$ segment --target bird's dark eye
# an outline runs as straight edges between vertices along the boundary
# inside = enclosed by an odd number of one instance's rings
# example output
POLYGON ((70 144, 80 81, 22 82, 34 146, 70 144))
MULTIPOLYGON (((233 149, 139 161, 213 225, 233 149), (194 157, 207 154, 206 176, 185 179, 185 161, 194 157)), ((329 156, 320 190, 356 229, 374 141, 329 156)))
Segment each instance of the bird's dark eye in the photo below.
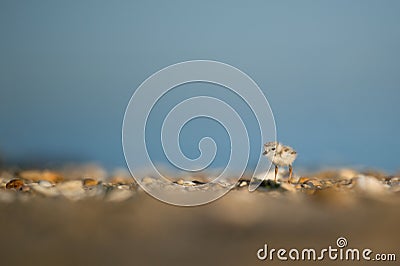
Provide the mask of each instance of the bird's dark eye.
POLYGON ((275 149, 276 148, 272 148, 273 152, 275 149))

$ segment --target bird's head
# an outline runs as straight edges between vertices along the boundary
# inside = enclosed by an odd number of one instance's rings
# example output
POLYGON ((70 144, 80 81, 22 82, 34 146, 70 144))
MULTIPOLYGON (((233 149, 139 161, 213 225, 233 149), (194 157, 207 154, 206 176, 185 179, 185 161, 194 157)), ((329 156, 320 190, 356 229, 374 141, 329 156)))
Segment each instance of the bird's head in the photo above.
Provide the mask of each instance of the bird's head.
POLYGON ((266 155, 275 154, 278 144, 278 142, 269 142, 264 144, 264 150, 263 155, 266 155))

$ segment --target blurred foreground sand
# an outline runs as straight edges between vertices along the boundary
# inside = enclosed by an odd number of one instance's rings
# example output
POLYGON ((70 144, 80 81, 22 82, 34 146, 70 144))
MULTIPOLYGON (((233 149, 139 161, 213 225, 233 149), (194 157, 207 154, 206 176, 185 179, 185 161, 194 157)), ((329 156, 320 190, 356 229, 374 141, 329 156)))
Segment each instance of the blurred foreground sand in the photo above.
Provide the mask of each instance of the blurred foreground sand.
MULTIPOLYGON (((158 201, 140 191, 128 200, 120 202, 108 202, 92 199, 87 199, 75 202, 62 198, 34 197, 24 201, 4 202, 0 203, 0 226, 2 230, 0 241, 1 265, 192 265, 282 265, 286 262, 272 261, 259 261, 256 256, 256 251, 266 243, 271 247, 289 249, 293 247, 300 249, 308 247, 319 249, 336 245, 336 239, 342 236, 347 238, 350 247, 369 248, 376 252, 396 253, 398 263, 399 259, 400 235, 399 196, 394 196, 382 201, 363 197, 353 201, 344 200, 334 204, 323 200, 315 200, 315 195, 295 196, 285 193, 278 194, 274 191, 258 191, 251 193, 243 188, 238 190, 234 190, 215 202, 200 207, 176 207, 158 201)), ((320 264, 353 265, 352 261, 330 261, 326 259, 320 264)), ((318 262, 289 262, 295 264, 317 264, 318 262)), ((380 262, 379 265, 396 265, 396 262, 380 262)), ((363 261, 355 264, 373 265, 375 263, 363 261)))

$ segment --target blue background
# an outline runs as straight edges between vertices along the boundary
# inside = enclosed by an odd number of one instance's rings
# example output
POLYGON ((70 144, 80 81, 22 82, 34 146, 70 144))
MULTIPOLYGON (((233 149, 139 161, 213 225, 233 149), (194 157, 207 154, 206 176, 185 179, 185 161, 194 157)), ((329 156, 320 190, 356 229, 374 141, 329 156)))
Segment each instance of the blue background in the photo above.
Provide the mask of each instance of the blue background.
MULTIPOLYGON (((149 75, 173 63, 196 59, 209 59, 225 62, 242 70, 255 80, 268 98, 276 119, 278 139, 296 148, 299 153, 297 164, 305 167, 347 165, 373 167, 393 172, 398 170, 399 134, 398 104, 400 93, 400 1, 256 1, 239 3, 232 1, 66 1, 12 1, 2 0, 0 4, 0 151, 5 161, 11 163, 38 162, 45 166, 68 161, 96 161, 109 168, 125 165, 121 143, 121 128, 124 111, 133 92, 149 75)), ((181 144, 189 155, 196 155, 196 146, 191 144, 195 131, 192 124, 185 131, 181 144)), ((221 129, 212 133, 223 137, 226 133, 221 129)), ((210 128, 218 125, 210 123, 210 128)))

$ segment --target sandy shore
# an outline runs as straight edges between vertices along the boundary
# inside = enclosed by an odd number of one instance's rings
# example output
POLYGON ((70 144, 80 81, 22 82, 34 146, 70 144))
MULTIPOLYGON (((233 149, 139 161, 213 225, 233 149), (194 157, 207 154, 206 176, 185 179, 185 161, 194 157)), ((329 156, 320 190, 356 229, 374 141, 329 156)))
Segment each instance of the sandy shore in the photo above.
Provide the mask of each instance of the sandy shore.
MULTIPOLYGON (((0 241, 1 265, 231 265, 268 265, 285 263, 276 259, 261 261, 257 258, 257 251, 266 244, 271 248, 299 249, 310 248, 320 250, 329 246, 336 247, 336 238, 345 237, 348 242, 347 248, 370 249, 377 253, 395 253, 399 261, 400 229, 400 197, 394 177, 373 177, 379 182, 359 177, 353 182, 338 181, 333 187, 326 177, 303 179, 302 182, 277 188, 265 186, 252 193, 248 191, 246 186, 236 188, 217 201, 198 207, 177 207, 157 201, 136 187, 125 184, 88 181, 57 181, 51 186, 41 181, 21 179, 24 184, 20 188, 15 180, 11 187, 9 179, 0 190, 0 226, 2 230, 0 241), (59 195, 40 193, 42 189, 36 190, 36 183, 48 189, 71 189, 90 196, 76 197, 64 192, 59 195), (93 185, 111 192, 101 197, 88 188, 93 185), (343 186, 347 189, 336 189, 343 186)), ((353 265, 354 261, 332 261, 326 258, 322 264, 343 265, 353 265)), ((356 264, 374 265, 373 261, 361 261, 356 264)), ((379 262, 380 265, 396 265, 396 262, 379 262)), ((298 261, 292 263, 305 264, 309 261, 298 261)))
MULTIPOLYGON (((332 206, 328 204, 319 204, 306 198, 300 202, 274 197, 261 192, 250 193, 245 190, 231 192, 220 200, 207 205, 193 208, 177 207, 162 203, 142 193, 124 202, 111 203, 88 200, 73 202, 63 199, 36 198, 32 201, 0 204, 2 236, 0 242, 2 265, 256 265, 282 263, 275 261, 259 261, 256 256, 256 251, 266 243, 277 248, 306 247, 322 248, 333 245, 338 237, 345 236, 352 247, 367 248, 377 251, 398 253, 400 245, 399 230, 400 219, 399 204, 367 200, 362 204, 350 206, 332 206)), ((351 265, 355 262, 341 261, 340 265, 351 265)), ((323 263, 337 263, 328 260, 323 263)))

